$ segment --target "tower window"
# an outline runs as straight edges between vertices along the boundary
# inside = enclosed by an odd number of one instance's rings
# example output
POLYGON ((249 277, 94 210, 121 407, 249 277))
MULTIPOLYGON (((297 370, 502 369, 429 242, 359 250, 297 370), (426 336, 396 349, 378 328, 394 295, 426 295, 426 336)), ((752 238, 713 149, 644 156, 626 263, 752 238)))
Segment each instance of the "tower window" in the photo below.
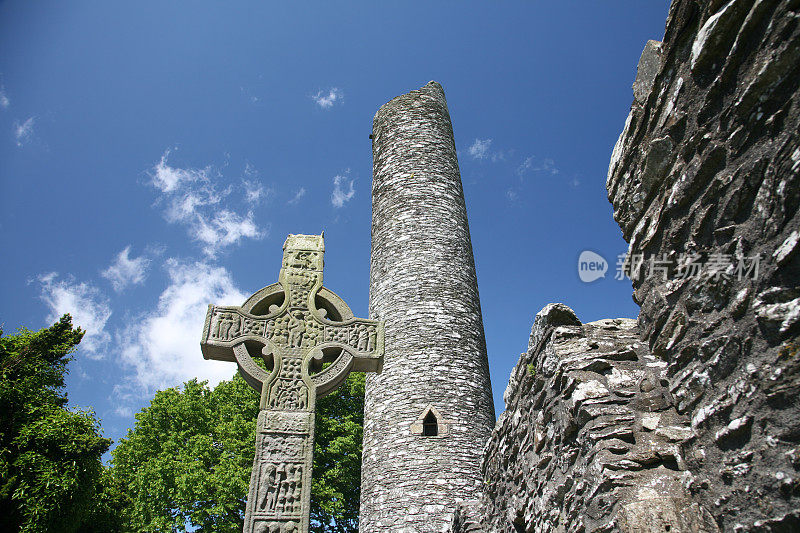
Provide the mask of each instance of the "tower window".
POLYGON ((429 411, 425 417, 423 421, 423 429, 422 436, 438 436, 439 432, 438 423, 436 417, 432 411, 429 411))
POLYGON ((429 404, 419 415, 417 419, 410 425, 410 433, 414 435, 425 437, 435 437, 439 438, 448 436, 450 430, 451 422, 445 419, 442 415, 433 405, 429 404))

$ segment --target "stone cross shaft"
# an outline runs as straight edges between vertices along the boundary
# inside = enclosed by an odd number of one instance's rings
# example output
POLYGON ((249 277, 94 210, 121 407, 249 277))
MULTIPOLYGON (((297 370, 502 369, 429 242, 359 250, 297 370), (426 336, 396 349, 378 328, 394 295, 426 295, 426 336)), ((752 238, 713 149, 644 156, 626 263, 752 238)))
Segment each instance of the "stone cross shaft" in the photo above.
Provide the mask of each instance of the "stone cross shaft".
POLYGON ((261 394, 256 439, 255 454, 246 507, 244 533, 305 533, 309 531, 310 497, 316 399, 332 391, 353 371, 380 371, 383 358, 384 331, 382 322, 356 318, 343 300, 322 285, 324 245, 323 235, 289 235, 284 245, 283 261, 278 282, 255 293, 240 307, 209 305, 201 345, 203 358, 235 362, 246 382, 261 394), (258 357, 263 359, 263 366, 255 362, 258 357))

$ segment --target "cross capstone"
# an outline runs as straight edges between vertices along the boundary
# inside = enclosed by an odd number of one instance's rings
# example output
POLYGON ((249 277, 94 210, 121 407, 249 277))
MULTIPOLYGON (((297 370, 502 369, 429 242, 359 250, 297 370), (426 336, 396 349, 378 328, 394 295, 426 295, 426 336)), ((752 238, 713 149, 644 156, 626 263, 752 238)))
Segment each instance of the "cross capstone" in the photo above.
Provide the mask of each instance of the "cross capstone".
POLYGON ((374 320, 356 318, 343 300, 323 286, 324 235, 289 235, 284 244, 283 260, 278 282, 255 293, 241 306, 209 306, 201 343, 203 358, 236 362, 240 373, 249 385, 261 394, 257 426, 256 449, 245 515, 244 533, 307 533, 309 529, 311 474, 313 458, 315 400, 332 391, 353 371, 380 371, 383 359, 384 325, 374 320), (262 358, 262 366, 255 361, 262 358))

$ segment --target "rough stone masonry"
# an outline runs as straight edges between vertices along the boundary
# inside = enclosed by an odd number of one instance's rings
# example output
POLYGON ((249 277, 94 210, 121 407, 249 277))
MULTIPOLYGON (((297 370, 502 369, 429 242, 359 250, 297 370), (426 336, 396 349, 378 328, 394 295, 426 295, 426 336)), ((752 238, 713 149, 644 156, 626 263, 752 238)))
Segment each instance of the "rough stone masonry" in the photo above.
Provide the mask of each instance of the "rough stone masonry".
POLYGON ((381 107, 373 120, 373 204, 370 288, 370 317, 385 322, 385 359, 382 373, 367 376, 362 469, 360 532, 433 532, 448 527, 457 501, 476 497, 482 481, 479 466, 483 444, 487 441, 495 420, 484 334, 474 262, 450 116, 442 87, 433 81, 418 90, 398 97, 381 107))
POLYGON ((800 2, 796 0, 673 0, 663 42, 649 41, 641 57, 630 114, 612 155, 607 182, 608 195, 629 246, 628 265, 633 280, 634 300, 642 307, 637 324, 624 320, 580 324, 566 306, 548 306, 536 317, 528 352, 519 360, 505 397, 507 407, 492 435, 482 466, 486 487, 479 500, 461 506, 454 520, 453 531, 715 531, 800 532, 800 182, 800 2), (745 258, 759 258, 757 270, 740 271, 745 258), (651 262, 631 268, 635 257, 651 262))
POLYGON ((549 304, 536 316, 527 349, 514 369, 504 396, 506 408, 498 421, 485 452, 482 470, 486 482, 481 500, 462 504, 454 524, 454 531, 550 531, 713 532, 718 530, 710 513, 690 497, 684 449, 694 436, 688 416, 678 413, 667 388, 666 363, 653 355, 640 337, 635 319, 614 319, 581 324, 571 309, 562 304, 549 304))
POLYGON ((725 531, 800 531, 800 257, 798 253, 800 181, 800 1, 673 1, 663 43, 650 42, 641 59, 655 67, 639 74, 641 87, 611 159, 607 186, 615 217, 630 245, 630 256, 660 257, 684 264, 693 256, 706 264, 720 259, 726 271, 679 278, 680 264, 666 276, 641 276, 634 280, 634 299, 641 307, 639 321, 642 337, 656 356, 665 361, 669 388, 678 412, 689 417, 696 436, 686 445, 687 471, 693 474, 689 486, 695 500, 706 507, 725 531), (742 257, 760 257, 760 270, 747 277, 735 271, 742 257))

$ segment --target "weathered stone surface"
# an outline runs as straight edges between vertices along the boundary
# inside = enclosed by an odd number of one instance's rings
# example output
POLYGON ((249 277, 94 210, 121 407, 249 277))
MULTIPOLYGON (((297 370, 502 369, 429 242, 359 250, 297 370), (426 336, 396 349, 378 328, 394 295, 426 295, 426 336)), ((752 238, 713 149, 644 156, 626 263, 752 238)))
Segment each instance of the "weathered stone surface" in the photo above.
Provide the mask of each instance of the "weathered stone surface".
POLYGON ((201 345, 204 358, 236 362, 242 376, 261 396, 256 435, 255 454, 246 505, 243 533, 308 533, 310 525, 310 501, 313 458, 316 399, 335 389, 352 370, 379 371, 383 353, 383 326, 379 321, 355 318, 347 305, 336 295, 323 287, 324 236, 310 235, 288 235, 278 282, 256 292, 241 307, 209 305, 201 345), (256 364, 256 359, 263 359, 263 365, 256 364))
POLYGON ((480 503, 477 499, 468 501, 460 502, 454 514, 451 530, 455 532, 468 533, 483 533, 483 528, 480 517, 476 515, 480 503))
POLYGON ((507 408, 500 417, 485 450, 482 466, 484 490, 480 501, 462 504, 454 518, 453 531, 519 532, 548 531, 713 532, 718 530, 710 514, 693 499, 690 488, 703 482, 687 471, 685 451, 696 437, 687 416, 677 413, 666 385, 665 364, 650 353, 633 319, 603 320, 582 325, 569 307, 559 304, 549 304, 537 315, 532 328, 529 348, 514 368, 505 399, 507 408))
POLYGON ((422 88, 391 100, 376 113, 373 126, 373 153, 374 157, 370 316, 386 323, 386 354, 382 374, 367 376, 362 471, 360 526, 361 532, 433 532, 449 526, 457 501, 476 498, 481 484, 480 465, 482 446, 487 440, 495 421, 479 297, 466 212, 451 123, 443 89, 433 81, 422 88), (438 427, 437 435, 426 434, 425 418, 433 413, 438 427))
POLYGON ((691 497, 712 513, 717 523, 726 531, 800 531, 800 471, 793 455, 800 442, 800 366, 798 359, 800 324, 800 256, 796 253, 800 224, 800 2, 784 0, 739 0, 706 2, 674 0, 671 7, 660 55, 661 63, 647 98, 636 92, 632 108, 610 162, 607 185, 615 216, 630 244, 630 253, 676 260, 683 255, 697 253, 706 264, 713 258, 729 258, 730 267, 680 280, 674 267, 667 278, 644 274, 633 283, 634 298, 641 306, 639 322, 644 341, 667 365, 665 378, 679 414, 690 418, 697 437, 686 444, 686 467, 699 482, 690 486, 691 497), (760 256, 758 276, 738 276, 735 269, 739 258, 760 256))
POLYGON ((643 104, 651 92, 655 78, 661 68, 662 62, 662 55, 661 42, 651 40, 647 42, 641 56, 638 65, 636 78, 633 84, 634 98, 638 103, 643 104))

